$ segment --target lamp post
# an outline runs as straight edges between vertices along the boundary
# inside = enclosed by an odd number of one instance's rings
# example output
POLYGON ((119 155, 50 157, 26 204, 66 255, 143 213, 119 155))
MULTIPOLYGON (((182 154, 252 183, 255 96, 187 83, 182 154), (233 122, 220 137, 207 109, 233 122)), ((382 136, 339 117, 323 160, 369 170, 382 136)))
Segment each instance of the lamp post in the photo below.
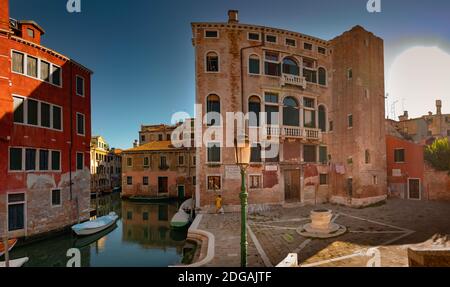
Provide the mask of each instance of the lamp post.
POLYGON ((246 187, 245 181, 246 171, 249 165, 250 161, 251 148, 249 142, 248 137, 244 136, 239 143, 236 137, 234 142, 235 146, 236 164, 239 166, 241 175, 241 191, 240 195, 241 207, 241 267, 247 267, 247 250, 248 246, 247 237, 247 231, 246 227, 247 223, 248 201, 248 193, 246 187))

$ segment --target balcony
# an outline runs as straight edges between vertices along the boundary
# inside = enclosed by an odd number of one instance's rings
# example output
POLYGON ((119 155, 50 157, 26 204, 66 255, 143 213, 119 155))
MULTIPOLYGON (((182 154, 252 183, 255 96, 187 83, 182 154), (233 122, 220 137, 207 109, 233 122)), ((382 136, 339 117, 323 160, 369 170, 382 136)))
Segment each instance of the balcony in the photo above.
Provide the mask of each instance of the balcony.
POLYGON ((304 89, 306 89, 307 83, 305 77, 298 76, 287 74, 282 74, 281 86, 291 85, 300 87, 304 89))
POLYGON ((309 140, 321 140, 322 138, 321 130, 319 129, 310 128, 290 127, 284 126, 280 127, 276 126, 266 126, 267 137, 268 136, 276 137, 295 138, 309 140))

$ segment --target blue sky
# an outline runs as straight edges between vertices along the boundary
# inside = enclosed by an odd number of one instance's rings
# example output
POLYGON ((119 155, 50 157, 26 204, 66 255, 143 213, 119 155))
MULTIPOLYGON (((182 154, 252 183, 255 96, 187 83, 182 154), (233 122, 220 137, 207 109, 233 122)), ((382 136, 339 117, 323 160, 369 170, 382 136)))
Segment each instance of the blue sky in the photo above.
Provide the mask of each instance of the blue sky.
MULTIPOLYGON (((369 14, 366 9, 367 0, 317 0, 313 1, 293 0, 166 0, 162 1, 136 0, 126 1, 82 0, 82 13, 69 14, 66 10, 66 0, 10 0, 10 13, 12 18, 36 20, 45 30, 43 44, 76 60, 94 71, 92 90, 92 124, 93 134, 101 134, 113 147, 128 148, 137 137, 140 124, 169 123, 172 114, 179 111, 185 111, 193 115, 195 87, 193 50, 191 43, 191 22, 202 21, 224 22, 227 18, 227 9, 238 9, 240 22, 282 28, 308 34, 325 39, 330 39, 358 24, 373 32, 385 40, 387 76, 394 58, 412 46, 436 46, 450 54, 450 0, 425 1, 411 0, 382 0, 382 13, 369 14)), ((423 110, 423 103, 408 101, 408 109, 422 110, 421 115, 429 110, 423 110)), ((450 92, 447 103, 450 107, 450 92)), ((398 107, 397 115, 403 107, 398 107)), ((405 99, 406 95, 396 96, 405 99)))

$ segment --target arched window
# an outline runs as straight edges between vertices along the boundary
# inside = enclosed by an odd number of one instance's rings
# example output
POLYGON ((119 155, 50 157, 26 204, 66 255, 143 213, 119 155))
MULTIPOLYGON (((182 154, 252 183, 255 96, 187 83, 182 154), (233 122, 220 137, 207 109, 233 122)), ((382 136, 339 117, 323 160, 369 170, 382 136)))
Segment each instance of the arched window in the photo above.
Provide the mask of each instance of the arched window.
POLYGON ((283 102, 283 124, 286 126, 298 126, 300 125, 299 118, 299 114, 298 103, 294 98, 290 97, 286 97, 283 102))
POLYGON ((213 52, 209 52, 206 56, 206 71, 209 72, 219 72, 219 57, 217 53, 213 52))
POLYGON ((254 55, 254 54, 249 57, 249 73, 252 74, 260 74, 260 59, 258 55, 254 55))
POLYGON ((256 127, 260 126, 259 125, 260 119, 259 120, 261 109, 261 102, 258 96, 253 96, 249 98, 249 109, 248 107, 249 115, 249 126, 256 127))
POLYGON ((299 67, 296 61, 290 58, 287 58, 283 59, 283 73, 286 74, 299 76, 299 67))
POLYGON ((326 70, 324 68, 320 67, 318 70, 318 74, 319 82, 320 85, 327 85, 327 79, 326 70))
POLYGON ((318 109, 319 117, 319 128, 322 132, 326 132, 326 125, 327 121, 326 116, 326 108, 322 105, 320 105, 318 109))
POLYGON ((220 114, 221 110, 220 103, 220 98, 216 95, 209 95, 207 98, 207 125, 209 126, 220 125, 220 114))

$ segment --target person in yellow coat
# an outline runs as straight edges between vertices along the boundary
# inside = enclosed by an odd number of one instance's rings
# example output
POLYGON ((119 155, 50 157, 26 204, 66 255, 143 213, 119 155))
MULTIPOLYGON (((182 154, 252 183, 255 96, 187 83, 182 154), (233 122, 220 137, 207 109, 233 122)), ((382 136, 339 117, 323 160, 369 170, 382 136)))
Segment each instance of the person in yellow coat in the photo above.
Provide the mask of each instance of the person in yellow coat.
POLYGON ((224 214, 224 210, 222 204, 222 197, 221 195, 217 195, 215 199, 216 212, 217 214, 221 213, 219 214, 224 214))

